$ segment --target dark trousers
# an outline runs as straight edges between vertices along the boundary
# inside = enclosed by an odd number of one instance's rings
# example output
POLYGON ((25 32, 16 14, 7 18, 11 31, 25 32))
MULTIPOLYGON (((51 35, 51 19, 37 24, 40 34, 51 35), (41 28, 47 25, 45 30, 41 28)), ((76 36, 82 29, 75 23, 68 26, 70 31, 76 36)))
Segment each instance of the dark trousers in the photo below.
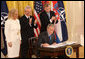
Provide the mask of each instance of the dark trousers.
POLYGON ((29 54, 28 55, 29 48, 28 44, 24 43, 21 44, 20 54, 20 58, 28 58, 29 54))
POLYGON ((69 58, 69 57, 65 55, 60 55, 62 56, 56 56, 59 58, 69 58))

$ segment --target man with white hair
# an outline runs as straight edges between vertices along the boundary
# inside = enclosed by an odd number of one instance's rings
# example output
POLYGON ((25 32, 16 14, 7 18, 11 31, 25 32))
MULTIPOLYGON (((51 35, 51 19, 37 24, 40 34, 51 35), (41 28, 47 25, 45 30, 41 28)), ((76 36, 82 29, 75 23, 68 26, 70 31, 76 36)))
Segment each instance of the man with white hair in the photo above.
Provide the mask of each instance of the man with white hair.
POLYGON ((24 17, 23 15, 20 19, 21 31, 22 42, 21 40, 21 58, 27 58, 28 56, 28 50, 29 46, 28 39, 32 37, 34 37, 34 32, 33 28, 37 28, 37 23, 36 25, 37 21, 35 21, 34 17, 30 15, 32 14, 31 7, 30 6, 26 6, 24 12, 24 17))

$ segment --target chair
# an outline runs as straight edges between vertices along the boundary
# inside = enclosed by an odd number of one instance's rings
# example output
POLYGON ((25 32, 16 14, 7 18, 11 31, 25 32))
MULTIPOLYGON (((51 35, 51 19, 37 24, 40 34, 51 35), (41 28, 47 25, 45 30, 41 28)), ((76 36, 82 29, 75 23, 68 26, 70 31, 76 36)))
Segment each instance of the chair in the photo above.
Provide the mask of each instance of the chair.
POLYGON ((29 57, 32 58, 32 55, 36 55, 37 58, 37 54, 38 46, 37 45, 38 41, 38 37, 32 37, 28 39, 29 41, 28 40, 29 44, 29 49, 28 54, 29 52, 29 57))

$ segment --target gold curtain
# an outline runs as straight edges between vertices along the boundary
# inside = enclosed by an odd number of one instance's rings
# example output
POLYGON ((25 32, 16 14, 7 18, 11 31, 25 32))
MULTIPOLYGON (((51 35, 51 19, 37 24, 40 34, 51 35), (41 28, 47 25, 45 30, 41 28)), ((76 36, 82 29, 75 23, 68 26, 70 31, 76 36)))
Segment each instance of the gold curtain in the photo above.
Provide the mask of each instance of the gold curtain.
MULTIPOLYGON (((6 1, 8 8, 9 12, 12 8, 18 9, 19 13, 19 17, 23 16, 24 12, 24 8, 28 5, 31 6, 32 10, 33 13, 33 1, 6 1)), ((32 15, 33 15, 33 14, 32 13, 32 15)))
POLYGON ((67 8, 66 4, 67 6, 67 1, 63 1, 65 10, 66 16, 66 22, 67 20, 67 8))
POLYGON ((9 12, 12 8, 18 9, 18 1, 7 1, 6 3, 7 3, 8 8, 9 12))

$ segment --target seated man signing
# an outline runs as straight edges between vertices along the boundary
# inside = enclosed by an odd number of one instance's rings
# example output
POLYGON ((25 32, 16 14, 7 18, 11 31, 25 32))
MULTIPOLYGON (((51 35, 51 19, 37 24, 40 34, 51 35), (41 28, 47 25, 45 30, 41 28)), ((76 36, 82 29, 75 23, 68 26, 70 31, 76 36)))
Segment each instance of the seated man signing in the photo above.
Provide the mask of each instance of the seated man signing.
POLYGON ((54 25, 53 24, 49 24, 47 27, 47 31, 43 32, 39 35, 38 43, 38 47, 44 47, 54 44, 55 45, 56 43, 57 45, 55 36, 54 31, 54 25))

